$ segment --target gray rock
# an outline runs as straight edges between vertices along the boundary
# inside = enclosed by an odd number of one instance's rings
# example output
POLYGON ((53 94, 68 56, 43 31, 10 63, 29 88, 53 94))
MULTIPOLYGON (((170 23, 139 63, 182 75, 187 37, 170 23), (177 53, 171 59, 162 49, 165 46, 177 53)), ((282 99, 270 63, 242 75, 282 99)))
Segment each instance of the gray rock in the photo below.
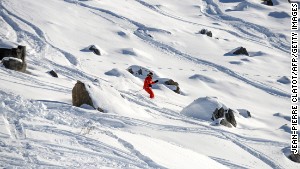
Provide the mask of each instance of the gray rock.
POLYGON ((201 29, 203 30, 199 31, 200 34, 206 34, 207 30, 205 29, 201 29))
POLYGON ((2 63, 3 61, 3 66, 4 64, 5 68, 17 71, 24 72, 26 71, 26 68, 27 64, 22 61, 18 59, 15 59, 11 57, 7 58, 3 58, 2 63))
POLYGON ((139 75, 143 75, 143 73, 142 69, 139 69, 138 72, 139 75))
POLYGON ((252 117, 250 112, 248 110, 247 113, 248 117, 252 117))
POLYGON ((92 50, 94 54, 95 53, 97 55, 101 55, 101 53, 99 49, 94 45, 91 45, 89 49, 91 52, 92 50))
POLYGON ((217 109, 213 112, 213 115, 212 120, 217 120, 215 119, 223 118, 224 117, 224 113, 225 111, 223 107, 222 107, 219 109, 215 108, 217 109))
POLYGON ((210 31, 209 30, 206 34, 207 36, 212 37, 212 32, 210 31))
POLYGON ((176 89, 172 91, 174 91, 176 93, 180 94, 180 88, 178 82, 173 81, 175 80, 170 79, 169 80, 164 82, 166 85, 171 85, 176 86, 176 89))
POLYGON ((297 154, 290 153, 292 154, 288 157, 293 161, 299 163, 300 163, 300 154, 299 153, 297 154))
POLYGON ((237 123, 235 119, 235 117, 232 109, 229 109, 227 113, 225 115, 226 120, 230 123, 235 127, 236 127, 237 123))
POLYGON ((72 102, 73 106, 79 107, 84 104, 89 105, 95 108, 92 101, 91 97, 90 97, 88 92, 85 87, 85 84, 80 81, 77 81, 77 82, 73 88, 72 91, 72 102))
POLYGON ((264 0, 264 4, 270 6, 274 6, 274 2, 273 4, 272 0, 264 0))
POLYGON ((231 128, 232 126, 227 120, 223 119, 220 121, 220 123, 221 125, 231 128))
POLYGON ((53 70, 52 70, 48 72, 52 77, 54 77, 58 78, 58 77, 57 73, 53 70))
POLYGON ((246 48, 242 47, 241 47, 232 53, 235 55, 245 55, 249 56, 248 52, 247 52, 246 48))
POLYGON ((26 47, 24 46, 20 46, 20 45, 16 48, 9 49, 5 48, 0 48, 0 59, 4 61, 3 62, 3 64, 6 68, 17 71, 24 72, 25 72, 27 67, 26 58, 26 47), (23 62, 18 61, 17 59, 21 59, 22 61, 23 62), (4 58, 5 58, 7 59, 5 60, 3 60, 4 58), (15 58, 17 58, 16 59, 12 59, 15 58), (6 58, 11 58, 9 59, 6 58))
POLYGON ((129 72, 132 74, 134 74, 133 70, 131 69, 133 68, 129 68, 128 71, 129 72))

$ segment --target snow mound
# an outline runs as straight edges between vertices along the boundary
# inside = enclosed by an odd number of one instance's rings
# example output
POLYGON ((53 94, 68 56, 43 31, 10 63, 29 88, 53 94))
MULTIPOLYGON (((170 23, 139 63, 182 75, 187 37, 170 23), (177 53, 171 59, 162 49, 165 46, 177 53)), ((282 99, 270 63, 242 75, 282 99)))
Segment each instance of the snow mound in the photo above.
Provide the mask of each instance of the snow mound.
POLYGON ((139 57, 146 59, 150 59, 151 61, 152 57, 152 56, 144 52, 134 48, 123 48, 125 49, 121 49, 121 53, 125 55, 133 56, 137 58, 138 57, 139 57))
POLYGON ((17 48, 18 44, 5 40, 0 38, 0 48, 5 48, 9 49, 13 48, 17 48))
POLYGON ((201 97, 196 100, 182 110, 181 113, 182 114, 186 116, 190 117, 207 121, 211 121, 211 118, 214 111, 222 107, 225 109, 227 109, 227 107, 216 98, 214 97, 201 97))
POLYGON ((102 55, 100 56, 104 55, 107 55, 107 52, 101 48, 97 45, 91 45, 87 47, 80 50, 82 52, 94 52, 96 55, 95 51, 97 51, 98 50, 100 54, 97 54, 98 55, 102 55))
POLYGON ((217 83, 215 82, 217 81, 212 78, 206 76, 204 75, 196 74, 190 77, 189 78, 189 79, 198 80, 209 83, 217 83))
POLYGON ((236 6, 231 9, 227 9, 226 11, 245 11, 250 9, 251 8, 258 10, 260 10, 265 9, 259 4, 255 4, 251 2, 245 1, 240 2, 237 6, 236 6))
POLYGON ((290 18, 290 15, 287 13, 283 11, 282 12, 278 12, 274 11, 276 12, 270 12, 268 15, 275 18, 280 19, 286 18, 290 18))
POLYGON ((129 104, 114 87, 100 81, 96 84, 94 84, 86 82, 85 85, 86 89, 88 92, 92 100, 93 104, 95 108, 100 108, 106 113, 122 114, 134 111, 130 108, 129 104))
POLYGON ((290 78, 286 76, 284 76, 280 78, 276 81, 283 84, 290 84, 291 82, 290 78))
POLYGON ((121 77, 125 77, 129 75, 130 73, 126 71, 123 71, 117 68, 115 68, 109 71, 105 72, 105 75, 112 76, 121 77))

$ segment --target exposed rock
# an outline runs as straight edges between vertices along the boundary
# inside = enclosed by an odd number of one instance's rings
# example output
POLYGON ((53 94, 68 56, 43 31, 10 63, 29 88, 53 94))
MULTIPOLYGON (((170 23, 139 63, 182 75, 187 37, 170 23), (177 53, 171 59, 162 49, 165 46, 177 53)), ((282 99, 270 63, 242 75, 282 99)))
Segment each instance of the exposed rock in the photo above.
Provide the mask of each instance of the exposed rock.
POLYGON ((221 125, 231 128, 232 126, 226 119, 222 119, 220 122, 221 125))
POLYGON ((105 112, 104 111, 102 108, 98 107, 97 110, 101 112, 105 112))
POLYGON ((233 52, 233 54, 238 55, 242 55, 240 54, 245 55, 249 56, 248 52, 247 52, 246 48, 242 47, 240 47, 240 48, 233 52))
POLYGON ((175 80, 170 79, 170 80, 163 82, 167 85, 172 85, 176 87, 175 91, 174 89, 173 91, 179 94, 180 94, 180 90, 178 82, 173 81, 175 80))
POLYGON ((248 110, 247 113, 248 117, 252 117, 250 112, 248 110))
POLYGON ((143 75, 143 73, 142 69, 139 69, 138 72, 139 75, 143 75))
POLYGON ((54 77, 58 78, 58 77, 57 73, 53 70, 52 70, 48 72, 52 77, 54 77))
POLYGON ((198 32, 201 34, 205 34, 210 37, 212 37, 212 32, 207 30, 208 29, 203 29, 198 32))
POLYGON ((273 6, 274 5, 272 1, 273 0, 264 0, 264 4, 269 6, 273 6))
POLYGON ((26 71, 26 65, 27 67, 26 63, 22 63, 24 62, 20 59, 19 59, 12 57, 6 57, 2 59, 3 64, 5 67, 5 68, 17 71, 24 72, 26 71))
POLYGON ((91 45, 89 48, 89 50, 94 52, 96 55, 101 55, 100 49, 96 46, 95 45, 91 45))
POLYGON ((212 37, 212 32, 210 31, 209 30, 206 34, 207 36, 212 37))
POLYGON ((24 72, 26 71, 27 64, 26 61, 26 47, 24 46, 20 46, 20 45, 16 48, 9 49, 5 48, 0 48, 0 58, 3 62, 3 64, 6 68, 17 71, 24 72))
POLYGON ((129 73, 134 74, 133 70, 131 69, 133 68, 129 68, 128 70, 127 68, 128 72, 131 72, 129 73))
POLYGON ((222 106, 219 110, 217 109, 213 112, 212 119, 213 120, 220 119, 218 118, 223 118, 224 117, 224 113, 225 111, 223 107, 222 106))
POLYGON ((237 124, 237 123, 235 119, 235 117, 232 109, 229 109, 227 113, 225 115, 226 120, 231 123, 235 128, 237 124))
POLYGON ((207 30, 205 29, 203 29, 198 32, 201 34, 206 34, 207 30))
POLYGON ((296 154, 290 153, 292 154, 288 157, 293 161, 299 163, 300 163, 300 153, 296 154))
POLYGON ((85 84, 80 81, 77 81, 77 82, 72 90, 72 102, 73 106, 79 107, 84 104, 90 105, 90 106, 94 107, 91 97, 90 97, 88 92, 85 87, 85 84))
POLYGON ((166 86, 167 85, 170 85, 179 86, 178 82, 173 81, 175 80, 169 79, 171 80, 165 81, 166 86))
POLYGON ((281 78, 276 81, 283 84, 290 84, 291 83, 291 79, 290 78, 286 76, 282 76, 281 78))

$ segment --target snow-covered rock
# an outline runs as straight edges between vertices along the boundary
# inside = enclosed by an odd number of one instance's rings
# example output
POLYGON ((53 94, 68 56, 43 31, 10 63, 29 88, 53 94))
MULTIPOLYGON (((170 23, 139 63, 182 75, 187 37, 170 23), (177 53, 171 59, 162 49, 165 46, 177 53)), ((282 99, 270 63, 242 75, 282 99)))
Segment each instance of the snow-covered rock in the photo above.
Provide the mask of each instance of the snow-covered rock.
POLYGON ((214 97, 201 97, 192 102, 191 104, 184 108, 181 112, 181 114, 197 119, 199 119, 207 121, 211 121, 212 115, 216 109, 219 109, 223 107, 225 109, 227 109, 227 106, 225 105, 216 98, 214 97))

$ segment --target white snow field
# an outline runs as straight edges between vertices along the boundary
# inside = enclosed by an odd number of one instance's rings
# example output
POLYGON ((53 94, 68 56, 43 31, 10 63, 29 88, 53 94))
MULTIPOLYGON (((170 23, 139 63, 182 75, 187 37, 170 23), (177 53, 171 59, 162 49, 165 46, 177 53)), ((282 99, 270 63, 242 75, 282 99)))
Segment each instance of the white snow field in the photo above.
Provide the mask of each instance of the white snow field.
POLYGON ((0 0, 0 47, 7 48, 23 45, 27 46, 27 72, 23 73, 10 70, 0 65, 0 168, 165 168, 194 169, 221 168, 264 168, 287 169, 300 168, 300 164, 290 161, 285 153, 290 151, 290 85, 287 81, 290 77, 290 4, 285 0, 274 0, 274 6, 266 6, 259 0, 0 0), (104 114, 86 105, 76 107, 72 106, 72 89, 78 79, 91 87, 89 90, 96 105, 104 108, 104 114), (210 119, 213 109, 225 106, 234 110, 238 126, 230 128, 217 124, 210 119), (155 72, 154 80, 159 79, 159 83, 153 85, 155 99, 150 99, 148 94, 142 89, 145 76, 133 75, 126 70, 131 67, 141 67, 155 72), (177 94, 163 84, 163 79, 169 78, 179 83, 181 93, 177 94), (233 55, 231 51, 241 46, 246 48, 250 55, 233 55), (97 46, 102 55, 97 55, 85 49, 91 45, 97 46), (201 29, 206 29, 212 32, 212 37, 200 34, 201 29), (47 72, 51 70, 57 71, 58 78, 54 78, 47 72), (247 110, 252 114, 250 119, 246 114, 247 110))

